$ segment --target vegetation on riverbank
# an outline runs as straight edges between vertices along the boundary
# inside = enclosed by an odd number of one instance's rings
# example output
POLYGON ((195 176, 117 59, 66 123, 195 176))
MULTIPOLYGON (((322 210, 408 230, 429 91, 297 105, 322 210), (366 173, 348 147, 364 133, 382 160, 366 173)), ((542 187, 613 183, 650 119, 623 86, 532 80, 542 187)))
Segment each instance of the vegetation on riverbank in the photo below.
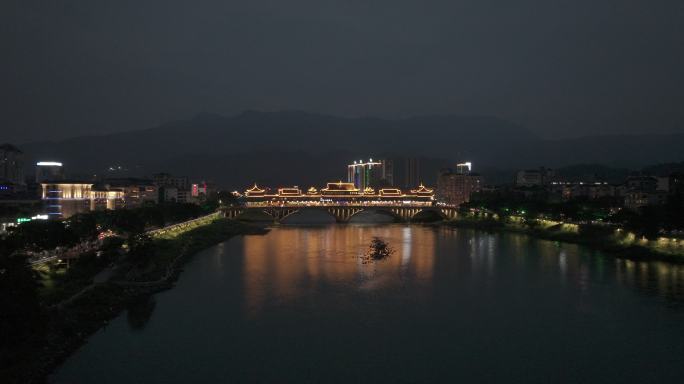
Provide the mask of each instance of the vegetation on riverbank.
MULTIPOLYGON (((205 248, 223 241, 235 235, 264 233, 265 229, 225 219, 214 219, 201 226, 184 228, 168 235, 153 238, 139 234, 129 238, 126 244, 128 251, 119 255, 113 253, 101 259, 94 255, 88 255, 72 264, 70 269, 46 268, 37 272, 27 265, 25 256, 3 251, 0 263, 0 299, 4 310, 1 319, 3 341, 0 347, 0 377, 8 378, 2 382, 42 382, 46 375, 82 344, 88 337, 129 306, 154 293, 170 287, 187 257, 205 248), (111 268, 113 278, 99 284, 93 284, 93 276, 106 267, 111 268)), ((4 250, 10 251, 4 243, 4 250)))
POLYGON ((679 238, 661 237, 649 239, 645 236, 612 225, 596 224, 577 224, 547 219, 518 216, 500 216, 496 214, 478 212, 480 213, 464 213, 457 219, 445 224, 454 227, 463 227, 494 231, 502 231, 528 234, 543 239, 581 244, 604 251, 621 258, 650 260, 661 260, 673 262, 684 263, 684 239, 679 238))

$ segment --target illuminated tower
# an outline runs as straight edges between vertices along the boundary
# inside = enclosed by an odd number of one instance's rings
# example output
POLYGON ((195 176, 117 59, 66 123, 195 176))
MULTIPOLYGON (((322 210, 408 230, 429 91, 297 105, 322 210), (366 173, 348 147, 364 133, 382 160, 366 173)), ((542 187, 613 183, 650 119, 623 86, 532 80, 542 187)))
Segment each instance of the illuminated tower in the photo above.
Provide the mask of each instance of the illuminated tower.
POLYGON ((56 181, 64 179, 64 173, 62 163, 58 162, 50 161, 41 161, 36 164, 36 182, 41 183, 47 181, 56 181))
POLYGON ((472 163, 470 162, 464 162, 462 163, 458 163, 456 167, 456 173, 459 174, 470 174, 472 170, 472 163))
POLYGON ((383 172, 382 162, 375 161, 375 163, 371 157, 367 163, 362 160, 356 161, 348 165, 348 174, 347 181, 354 184, 359 190, 364 190, 368 187, 373 187, 382 180, 383 172))

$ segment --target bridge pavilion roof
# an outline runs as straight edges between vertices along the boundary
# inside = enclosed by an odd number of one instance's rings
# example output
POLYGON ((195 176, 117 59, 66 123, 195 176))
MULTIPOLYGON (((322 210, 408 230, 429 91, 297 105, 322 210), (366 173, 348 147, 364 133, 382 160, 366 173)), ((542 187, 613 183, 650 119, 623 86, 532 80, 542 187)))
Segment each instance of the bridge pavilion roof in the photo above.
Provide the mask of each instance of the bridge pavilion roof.
POLYGON ((323 188, 322 191, 337 192, 357 192, 360 190, 352 183, 344 182, 338 181, 340 182, 331 182, 327 183, 326 188, 323 188))
POLYGON ((426 188, 421 182, 418 189, 413 190, 409 191, 413 194, 418 195, 432 195, 434 191, 433 189, 426 188))
POLYGON ((265 190, 258 187, 256 183, 255 183, 252 188, 246 190, 245 193, 246 196, 262 196, 264 195, 266 191, 265 190))
POLYGON ((400 197, 398 196, 403 196, 404 194, 400 189, 394 188, 384 188, 379 191, 379 195, 382 196, 395 196, 400 197))
POLYGON ((278 195, 283 196, 301 196, 302 194, 302 190, 296 187, 291 187, 289 188, 279 188, 278 191, 278 195))

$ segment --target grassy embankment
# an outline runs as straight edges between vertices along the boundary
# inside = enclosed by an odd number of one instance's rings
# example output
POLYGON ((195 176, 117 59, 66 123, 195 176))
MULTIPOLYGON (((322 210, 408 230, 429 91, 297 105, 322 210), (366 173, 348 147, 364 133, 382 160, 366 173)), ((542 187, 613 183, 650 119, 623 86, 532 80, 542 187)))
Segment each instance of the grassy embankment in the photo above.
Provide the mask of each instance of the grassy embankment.
POLYGON ((649 240, 627 231, 610 226, 586 224, 582 225, 543 219, 533 219, 516 216, 502 218, 486 214, 463 216, 446 224, 450 226, 472 228, 493 231, 501 231, 522 233, 549 240, 581 244, 604 251, 616 257, 643 260, 661 260, 680 263, 684 263, 684 239, 660 237, 654 240, 649 240))

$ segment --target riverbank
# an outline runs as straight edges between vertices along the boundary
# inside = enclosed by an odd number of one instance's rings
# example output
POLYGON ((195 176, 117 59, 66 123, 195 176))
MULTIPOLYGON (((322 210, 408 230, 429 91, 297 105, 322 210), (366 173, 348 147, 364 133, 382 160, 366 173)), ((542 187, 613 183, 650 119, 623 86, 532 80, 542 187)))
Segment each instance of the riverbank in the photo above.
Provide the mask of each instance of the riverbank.
POLYGON ((541 219, 531 219, 514 216, 509 217, 504 220, 481 216, 470 216, 446 222, 444 225, 451 227, 469 228, 490 231, 520 233, 542 239, 563 242, 579 244, 605 252, 615 257, 633 260, 650 261, 664 261, 676 263, 684 263, 684 239, 669 238, 661 237, 655 240, 650 240, 611 226, 567 223, 541 219))
POLYGON ((61 364, 66 358, 86 342, 88 338, 129 306, 153 294, 172 287, 179 275, 183 264, 193 255, 202 250, 238 235, 263 234, 268 231, 264 228, 225 219, 215 219, 203 225, 182 230, 152 239, 149 253, 144 257, 126 257, 112 268, 112 278, 105 282, 93 284, 79 293, 55 305, 45 305, 45 329, 36 331, 36 336, 25 342, 20 350, 15 351, 0 374, 9 383, 37 383, 44 382, 51 371, 61 364))

